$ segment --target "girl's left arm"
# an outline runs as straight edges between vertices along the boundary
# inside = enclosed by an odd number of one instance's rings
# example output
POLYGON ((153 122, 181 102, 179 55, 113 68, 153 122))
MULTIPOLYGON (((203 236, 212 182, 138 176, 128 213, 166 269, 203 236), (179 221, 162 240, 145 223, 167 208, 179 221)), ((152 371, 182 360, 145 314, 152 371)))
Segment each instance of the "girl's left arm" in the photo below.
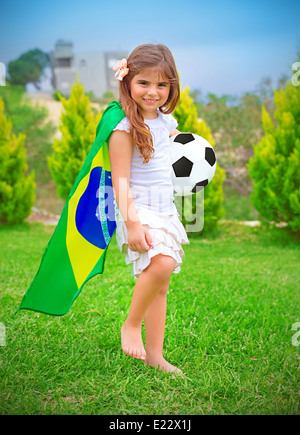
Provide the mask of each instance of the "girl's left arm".
POLYGON ((171 137, 179 133, 180 133, 180 131, 176 129, 171 133, 170 133, 169 137, 171 137))

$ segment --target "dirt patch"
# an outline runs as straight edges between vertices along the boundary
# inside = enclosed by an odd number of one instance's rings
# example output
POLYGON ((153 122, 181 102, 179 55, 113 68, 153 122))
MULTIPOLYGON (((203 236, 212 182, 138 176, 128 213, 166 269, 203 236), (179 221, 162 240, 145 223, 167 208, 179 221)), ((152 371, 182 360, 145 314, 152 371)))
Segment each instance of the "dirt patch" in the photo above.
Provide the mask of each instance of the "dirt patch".
POLYGON ((25 220, 28 222, 38 222, 42 223, 46 225, 57 225, 58 222, 60 218, 60 215, 53 214, 48 212, 45 210, 39 209, 33 206, 31 215, 25 220))

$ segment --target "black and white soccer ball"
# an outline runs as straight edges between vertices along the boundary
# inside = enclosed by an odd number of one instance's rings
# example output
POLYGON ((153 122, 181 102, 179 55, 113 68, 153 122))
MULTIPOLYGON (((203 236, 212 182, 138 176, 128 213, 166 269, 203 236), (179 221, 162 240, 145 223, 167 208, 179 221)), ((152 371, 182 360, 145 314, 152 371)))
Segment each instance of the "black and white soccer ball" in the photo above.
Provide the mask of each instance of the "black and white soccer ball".
POLYGON ((207 140, 197 134, 191 133, 179 133, 170 138, 170 147, 172 167, 172 179, 174 191, 174 195, 181 196, 187 196, 202 190, 212 179, 215 173, 216 167, 216 156, 213 148, 207 140))

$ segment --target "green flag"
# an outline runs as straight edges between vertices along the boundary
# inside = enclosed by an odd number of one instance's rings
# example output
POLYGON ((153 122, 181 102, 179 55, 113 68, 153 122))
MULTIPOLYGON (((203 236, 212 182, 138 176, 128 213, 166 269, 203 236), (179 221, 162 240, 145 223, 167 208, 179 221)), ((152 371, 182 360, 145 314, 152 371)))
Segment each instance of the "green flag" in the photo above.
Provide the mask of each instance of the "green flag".
POLYGON ((53 315, 63 315, 67 313, 86 282, 95 275, 103 272, 106 251, 116 227, 114 211, 114 202, 108 146, 109 138, 114 127, 126 116, 118 102, 114 101, 105 110, 96 130, 96 138, 73 186, 64 207, 59 221, 52 237, 46 248, 38 271, 24 297, 18 310, 27 309, 53 315))

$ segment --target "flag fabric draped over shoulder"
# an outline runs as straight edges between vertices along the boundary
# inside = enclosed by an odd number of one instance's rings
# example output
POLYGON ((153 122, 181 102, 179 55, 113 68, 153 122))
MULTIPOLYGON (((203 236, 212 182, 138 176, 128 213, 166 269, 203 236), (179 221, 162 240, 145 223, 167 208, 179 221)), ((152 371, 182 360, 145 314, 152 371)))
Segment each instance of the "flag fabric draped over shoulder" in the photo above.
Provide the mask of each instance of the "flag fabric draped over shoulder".
POLYGON ((113 128, 126 116, 118 102, 114 101, 105 110, 96 130, 96 138, 88 154, 64 206, 60 219, 43 255, 39 269, 24 297, 18 310, 27 309, 53 315, 63 315, 67 313, 86 282, 95 275, 103 272, 107 248, 116 227, 114 211, 114 199, 111 176, 111 171, 108 148, 108 141, 113 128))

